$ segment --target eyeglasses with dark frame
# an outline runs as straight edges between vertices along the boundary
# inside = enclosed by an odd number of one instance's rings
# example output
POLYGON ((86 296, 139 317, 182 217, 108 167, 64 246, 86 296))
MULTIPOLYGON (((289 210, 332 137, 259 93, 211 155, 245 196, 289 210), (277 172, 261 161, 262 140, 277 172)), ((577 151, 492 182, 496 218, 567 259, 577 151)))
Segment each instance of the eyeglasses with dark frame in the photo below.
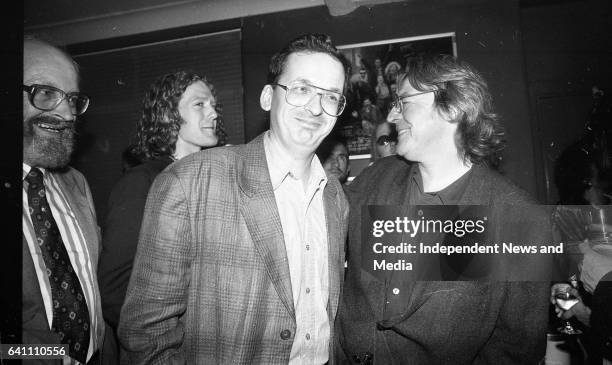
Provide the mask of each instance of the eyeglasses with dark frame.
POLYGON ((90 101, 88 96, 79 92, 75 92, 67 93, 62 90, 52 86, 36 84, 30 85, 23 85, 23 90, 27 93, 31 105, 37 109, 44 111, 50 111, 55 109, 61 104, 63 100, 67 100, 73 115, 82 115, 87 109, 90 101))
POLYGON ((437 88, 436 90, 432 90, 411 94, 405 95, 400 97, 399 95, 396 95, 393 102, 391 104, 391 110, 393 110, 399 113, 403 113, 403 99, 420 95, 434 92, 438 91, 437 88))
POLYGON ((321 98, 319 99, 320 105, 323 111, 330 116, 337 117, 342 114, 346 104, 346 98, 341 93, 329 90, 306 83, 302 81, 294 81, 287 85, 283 85, 278 83, 270 84, 273 86, 278 86, 282 88, 286 91, 285 95, 285 99, 287 103, 293 106, 300 107, 304 106, 310 102, 315 95, 321 95, 321 98))

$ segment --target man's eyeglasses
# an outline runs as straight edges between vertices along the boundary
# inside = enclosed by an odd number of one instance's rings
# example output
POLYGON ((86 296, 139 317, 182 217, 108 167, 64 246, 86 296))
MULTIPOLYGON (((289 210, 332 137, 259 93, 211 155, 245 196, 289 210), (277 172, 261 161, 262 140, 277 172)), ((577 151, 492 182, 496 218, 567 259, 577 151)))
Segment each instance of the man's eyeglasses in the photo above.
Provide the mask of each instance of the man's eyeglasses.
POLYGON ((87 110, 89 103, 89 97, 83 93, 75 92, 67 93, 60 89, 46 85, 32 84, 31 86, 23 85, 23 91, 27 92, 32 106, 43 111, 49 111, 53 110, 59 106, 63 100, 67 100, 73 115, 81 115, 87 110))
POLYGON ((429 93, 438 91, 436 90, 428 90, 430 91, 426 91, 402 96, 396 95, 394 100, 391 104, 391 110, 401 113, 403 112, 403 99, 429 93))
POLYGON ((286 91, 285 98, 287 103, 293 106, 300 107, 309 103, 315 95, 321 95, 320 102, 320 106, 325 113, 333 117, 338 117, 343 111, 346 104, 346 98, 340 93, 328 90, 299 81, 294 81, 288 85, 284 85, 276 83, 271 85, 281 87, 286 91))

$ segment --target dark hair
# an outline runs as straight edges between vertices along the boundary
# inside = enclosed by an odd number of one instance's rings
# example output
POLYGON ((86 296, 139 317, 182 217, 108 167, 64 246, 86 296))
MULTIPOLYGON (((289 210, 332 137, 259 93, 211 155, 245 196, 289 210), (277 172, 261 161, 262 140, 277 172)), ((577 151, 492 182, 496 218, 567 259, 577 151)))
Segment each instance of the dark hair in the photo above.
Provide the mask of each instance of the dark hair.
MULTIPOLYGON (((158 159, 165 156, 170 156, 174 153, 179 130, 183 122, 178 109, 179 102, 184 92, 189 86, 198 81, 204 82, 216 100, 216 92, 214 86, 204 77, 192 72, 179 71, 174 73, 163 75, 154 82, 146 93, 143 99, 143 108, 141 117, 137 125, 137 132, 135 144, 135 151, 142 161, 158 159)), ((226 137, 223 126, 221 110, 221 106, 218 102, 214 108, 218 114, 216 132, 219 140, 218 144, 224 144, 226 137)))
POLYGON ((121 154, 122 166, 122 173, 124 173, 128 170, 132 168, 141 164, 139 157, 135 151, 135 145, 130 145, 124 149, 121 154))
POLYGON ((407 79, 413 88, 420 91, 435 90, 435 107, 440 111, 453 118, 453 122, 458 123, 456 144, 464 160, 477 164, 483 163, 496 167, 500 160, 499 155, 505 146, 504 129, 500 124, 498 115, 494 113, 492 99, 486 82, 482 76, 467 63, 460 61, 449 55, 423 55, 409 59, 405 73, 398 78, 398 87, 407 79))
POLYGON ((290 54, 295 53, 324 53, 339 61, 343 67, 345 79, 344 88, 346 91, 349 80, 349 63, 340 51, 338 51, 332 43, 330 36, 323 34, 304 34, 294 39, 282 49, 272 57, 269 66, 267 82, 270 84, 276 83, 285 69, 287 60, 290 54))
POLYGON ((322 164, 330 157, 334 148, 339 144, 344 146, 348 150, 347 139, 335 133, 331 133, 323 140, 315 152, 317 156, 322 164))

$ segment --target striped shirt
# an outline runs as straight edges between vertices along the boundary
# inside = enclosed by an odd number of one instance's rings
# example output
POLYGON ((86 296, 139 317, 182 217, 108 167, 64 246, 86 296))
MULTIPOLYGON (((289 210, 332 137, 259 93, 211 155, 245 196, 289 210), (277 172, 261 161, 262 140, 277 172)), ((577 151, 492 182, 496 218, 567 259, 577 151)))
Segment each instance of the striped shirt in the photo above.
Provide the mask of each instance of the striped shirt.
POLYGON ((330 325, 327 310, 329 296, 328 251, 327 229, 323 199, 323 190, 327 183, 326 174, 317 157, 313 157, 310 167, 310 176, 305 190, 301 177, 295 174, 285 152, 270 137, 270 131, 264 136, 264 147, 275 198, 279 213, 287 253, 296 318, 296 331, 291 351, 289 364, 325 364, 329 358, 330 325))
MULTIPOLYGON (((84 237, 75 215, 58 183, 52 174, 41 168, 46 192, 46 197, 59 230, 72 265, 78 277, 85 296, 90 316, 90 338, 87 359, 89 360, 96 350, 98 328, 105 325, 98 322, 96 314, 99 310, 96 306, 95 293, 98 289, 96 283, 94 269, 89 259, 90 253, 84 237)), ((36 272, 38 280, 50 330, 52 326, 53 317, 51 288, 46 273, 46 267, 40 247, 36 243, 36 234, 30 217, 27 193, 28 183, 25 178, 32 168, 23 162, 22 219, 23 233, 26 239, 36 272)), ((63 363, 73 365, 79 362, 66 356, 63 363)))

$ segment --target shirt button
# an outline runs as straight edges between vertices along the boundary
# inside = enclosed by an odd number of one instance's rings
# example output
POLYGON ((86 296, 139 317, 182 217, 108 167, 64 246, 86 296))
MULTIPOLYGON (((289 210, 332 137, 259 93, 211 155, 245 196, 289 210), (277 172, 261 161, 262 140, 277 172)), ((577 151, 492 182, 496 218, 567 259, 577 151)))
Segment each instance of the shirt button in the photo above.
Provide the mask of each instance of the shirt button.
POLYGON ((310 249, 310 245, 308 244, 306 244, 306 250, 309 251, 310 249))
POLYGON ((419 209, 417 213, 420 217, 421 216, 423 215, 423 210, 421 210, 419 209))
POLYGON ((392 291, 394 295, 398 295, 400 291, 398 288, 394 288, 392 291))
POLYGON ((310 292, 310 288, 306 288, 306 293, 309 294, 310 292))
POLYGON ((308 332, 305 336, 306 340, 310 340, 310 335, 308 332))
POLYGON ((291 331, 287 329, 286 329, 282 331, 281 331, 280 335, 281 339, 286 340, 290 338, 291 336, 291 331))

